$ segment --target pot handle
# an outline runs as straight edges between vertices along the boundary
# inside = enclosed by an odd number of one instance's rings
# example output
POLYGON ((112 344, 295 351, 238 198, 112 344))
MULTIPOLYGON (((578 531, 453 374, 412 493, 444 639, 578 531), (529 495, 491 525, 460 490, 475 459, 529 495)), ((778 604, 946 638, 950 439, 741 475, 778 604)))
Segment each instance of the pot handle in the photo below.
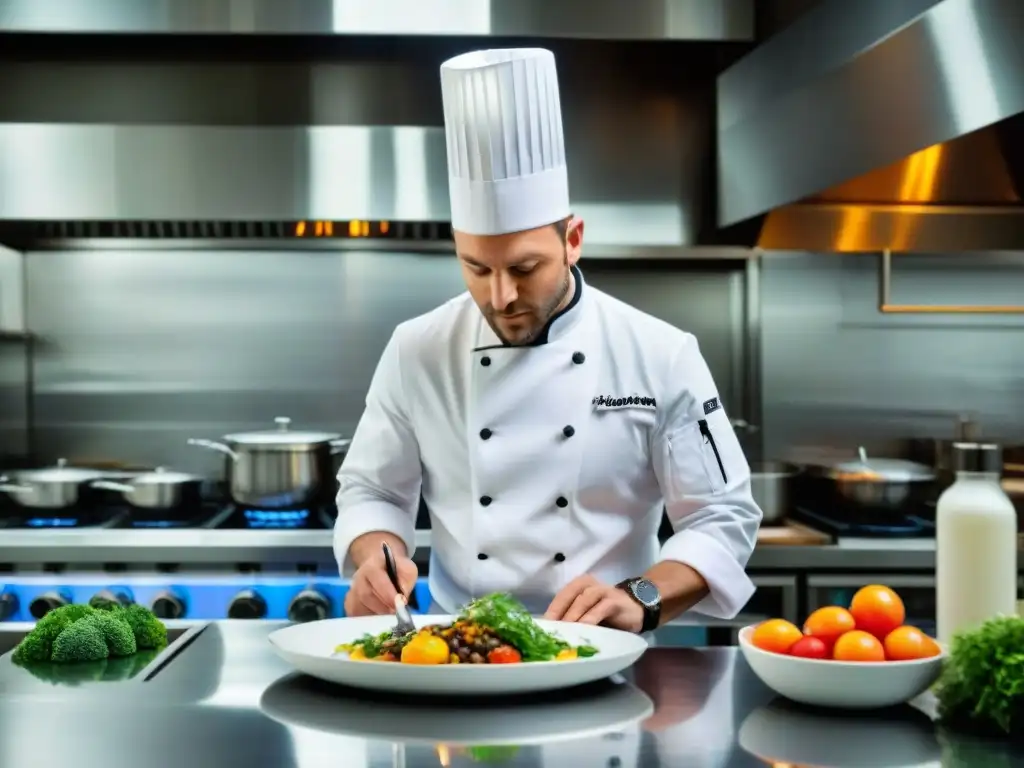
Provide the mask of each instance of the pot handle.
POLYGON ((192 446, 205 448, 216 451, 228 456, 234 460, 238 460, 238 454, 226 445, 216 441, 204 439, 194 439, 190 438, 187 443, 192 446))
POLYGON ((336 455, 342 453, 348 448, 352 441, 351 439, 343 438, 335 439, 330 441, 332 455, 336 455))
POLYGON ((90 487, 96 489, 116 491, 123 493, 129 493, 135 490, 133 486, 108 480, 97 480, 90 483, 90 487))
POLYGON ((0 492, 17 493, 35 493, 35 487, 15 484, 10 482, 10 479, 6 476, 0 476, 0 492))

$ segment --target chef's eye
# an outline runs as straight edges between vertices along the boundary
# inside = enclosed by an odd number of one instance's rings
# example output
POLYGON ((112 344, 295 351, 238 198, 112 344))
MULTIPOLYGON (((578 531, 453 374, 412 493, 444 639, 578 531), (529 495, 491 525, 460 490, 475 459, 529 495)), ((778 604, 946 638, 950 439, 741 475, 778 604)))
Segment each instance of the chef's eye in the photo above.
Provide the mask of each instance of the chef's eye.
POLYGON ((519 275, 524 275, 528 274, 534 270, 535 265, 529 265, 527 266, 521 265, 511 268, 512 272, 519 275))

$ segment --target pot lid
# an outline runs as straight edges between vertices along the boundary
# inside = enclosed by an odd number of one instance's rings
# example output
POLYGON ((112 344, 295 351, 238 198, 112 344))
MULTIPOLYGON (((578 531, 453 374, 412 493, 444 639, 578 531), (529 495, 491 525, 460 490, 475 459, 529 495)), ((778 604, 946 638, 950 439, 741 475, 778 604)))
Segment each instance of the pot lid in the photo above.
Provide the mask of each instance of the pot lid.
POLYGON ((51 483, 72 482, 87 482, 109 476, 99 470, 68 466, 66 458, 59 458, 53 467, 19 471, 16 474, 19 479, 24 479, 33 482, 51 483))
POLYGON ((327 443, 341 439, 341 435, 336 433, 309 431, 294 431, 290 429, 291 419, 287 417, 276 417, 274 421, 277 425, 276 429, 271 430, 237 433, 224 436, 224 440, 235 445, 258 446, 277 446, 281 447, 327 443))
POLYGON ((187 473, 170 470, 163 467, 157 467, 153 471, 139 474, 133 477, 131 481, 134 485, 154 485, 188 483, 189 482, 200 481, 204 479, 199 476, 187 473))
POLYGON ((858 451, 860 458, 831 466, 831 474, 832 478, 850 481, 876 482, 901 482, 926 481, 935 479, 935 473, 933 469, 925 465, 907 460, 869 457, 862 446, 858 451))

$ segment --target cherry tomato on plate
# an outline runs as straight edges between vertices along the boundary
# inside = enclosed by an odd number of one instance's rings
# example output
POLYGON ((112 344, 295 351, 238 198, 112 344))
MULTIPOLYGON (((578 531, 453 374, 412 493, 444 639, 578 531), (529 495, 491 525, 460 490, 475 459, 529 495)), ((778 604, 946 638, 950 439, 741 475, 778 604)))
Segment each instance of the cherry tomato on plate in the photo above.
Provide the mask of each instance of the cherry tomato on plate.
POLYGON ((521 662, 521 654, 514 648, 507 645, 501 645, 491 650, 488 654, 488 661, 493 664, 502 664, 517 663, 521 662))
POLYGON ((810 659, 826 659, 829 655, 829 649, 826 643, 822 639, 812 636, 805 636, 792 645, 788 653, 795 657, 810 659))

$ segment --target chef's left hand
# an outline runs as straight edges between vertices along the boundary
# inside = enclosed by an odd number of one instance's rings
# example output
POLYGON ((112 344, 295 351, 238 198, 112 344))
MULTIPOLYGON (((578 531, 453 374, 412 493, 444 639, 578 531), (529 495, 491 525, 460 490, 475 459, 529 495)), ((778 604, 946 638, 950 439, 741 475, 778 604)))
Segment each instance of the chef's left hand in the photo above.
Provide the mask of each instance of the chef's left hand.
POLYGON ((639 632, 642 628, 644 616, 643 608, 624 591, 612 585, 604 584, 587 573, 575 579, 563 588, 555 597, 545 614, 545 619, 606 626, 630 632, 639 632))

